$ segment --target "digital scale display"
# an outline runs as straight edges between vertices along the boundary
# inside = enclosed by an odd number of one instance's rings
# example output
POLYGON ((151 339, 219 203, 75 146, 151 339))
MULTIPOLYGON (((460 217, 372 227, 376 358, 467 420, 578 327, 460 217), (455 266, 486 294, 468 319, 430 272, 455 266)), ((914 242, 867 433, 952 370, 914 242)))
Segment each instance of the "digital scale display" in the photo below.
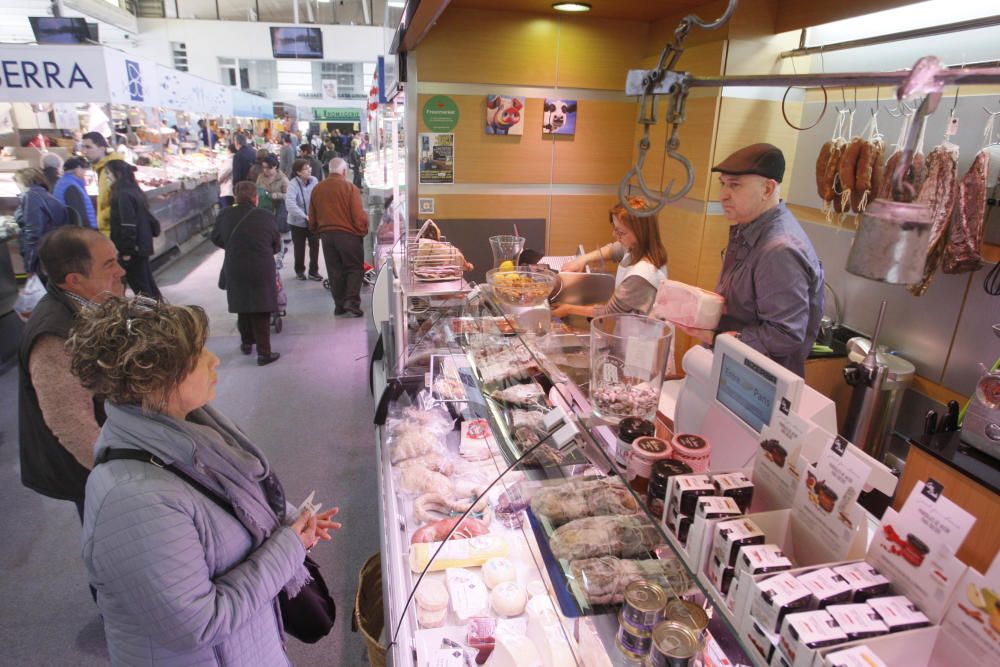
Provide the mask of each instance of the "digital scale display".
POLYGON ((777 378, 748 359, 738 359, 724 354, 718 383, 716 399, 724 406, 759 434, 765 425, 770 423, 777 387, 777 378))

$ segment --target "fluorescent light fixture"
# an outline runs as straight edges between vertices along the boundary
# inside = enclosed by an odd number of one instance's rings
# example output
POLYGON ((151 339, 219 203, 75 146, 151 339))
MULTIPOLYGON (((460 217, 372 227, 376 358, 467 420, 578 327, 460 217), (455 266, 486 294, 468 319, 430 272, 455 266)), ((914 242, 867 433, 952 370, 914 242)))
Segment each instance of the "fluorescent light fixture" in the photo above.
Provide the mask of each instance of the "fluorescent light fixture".
POLYGON ((579 2, 559 2, 553 4, 552 8, 558 11, 569 12, 585 12, 589 11, 593 8, 589 3, 579 2))
POLYGON ((807 30, 807 46, 813 46, 872 37, 992 16, 997 14, 996 0, 963 0, 959 3, 952 0, 927 0, 927 1, 811 27, 807 30))
POLYGON ((406 0, 388 0, 387 6, 391 8, 401 8, 405 7, 406 0))

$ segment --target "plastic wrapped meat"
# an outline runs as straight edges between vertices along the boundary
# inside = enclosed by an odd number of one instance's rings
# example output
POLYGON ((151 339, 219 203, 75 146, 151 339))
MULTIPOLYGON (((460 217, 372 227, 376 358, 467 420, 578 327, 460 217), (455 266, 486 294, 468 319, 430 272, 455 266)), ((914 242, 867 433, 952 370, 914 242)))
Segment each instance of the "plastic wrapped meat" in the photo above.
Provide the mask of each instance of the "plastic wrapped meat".
POLYGON ((532 511, 537 515, 543 515, 556 525, 586 517, 613 515, 625 515, 637 513, 639 508, 634 497, 624 484, 610 479, 601 479, 586 481, 570 481, 535 492, 531 500, 532 511))
POLYGON ((545 394, 541 388, 535 383, 513 385, 505 389, 489 392, 489 397, 496 401, 504 403, 508 405, 523 408, 547 408, 545 394))
POLYGON ((634 581, 643 580, 660 584, 669 592, 677 596, 683 595, 692 588, 693 583, 682 564, 675 558, 640 560, 630 560, 613 557, 602 557, 571 561, 570 572, 575 582, 584 593, 590 605, 619 604, 623 601, 625 588, 634 581))
POLYGON ((395 465, 403 460, 416 458, 432 454, 439 454, 444 450, 443 437, 431 431, 421 430, 415 427, 411 427, 397 432, 392 439, 392 448, 390 454, 391 463, 395 465))
POLYGON ((429 469, 421 465, 413 465, 403 468, 400 472, 400 487, 405 493, 416 494, 439 493, 449 495, 453 493, 454 489, 452 482, 443 474, 429 469))
POLYGON ((556 558, 570 561, 605 556, 630 557, 646 555, 663 540, 658 531, 645 515, 630 515, 628 516, 602 516, 577 519, 557 528, 552 534, 549 545, 556 558))
POLYGON ((400 469, 416 465, 424 467, 430 470, 438 472, 450 477, 454 472, 455 466, 447 457, 439 453, 432 453, 421 456, 415 458, 405 459, 399 462, 396 467, 400 469))
POLYGON ((653 317, 691 328, 702 329, 714 329, 720 321, 725 301, 721 295, 673 280, 664 280, 658 289, 652 312, 653 317))

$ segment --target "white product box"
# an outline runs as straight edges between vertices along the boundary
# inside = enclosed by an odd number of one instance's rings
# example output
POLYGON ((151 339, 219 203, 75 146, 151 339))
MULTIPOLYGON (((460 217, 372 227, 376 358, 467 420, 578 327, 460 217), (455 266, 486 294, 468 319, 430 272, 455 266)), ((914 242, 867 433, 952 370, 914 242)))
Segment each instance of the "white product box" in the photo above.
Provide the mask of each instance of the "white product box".
POLYGON ((868 600, 867 604, 876 612, 885 624, 890 632, 899 632, 929 626, 931 623, 927 616, 920 611, 913 602, 904 595, 875 598, 868 600))
POLYGON ((786 615, 782 623, 781 630, 780 649, 793 667, 812 667, 816 649, 841 644, 847 641, 847 636, 830 614, 824 610, 817 610, 786 615))
POLYGON ((709 580, 721 596, 725 597, 730 589, 735 572, 734 568, 725 566, 714 553, 710 559, 707 572, 709 580))
POLYGON ((779 633, 768 632, 758 624, 754 622, 751 624, 746 636, 750 643, 758 652, 765 662, 770 662, 779 645, 780 637, 779 633))
POLYGON ((867 645, 862 645, 847 649, 834 651, 826 655, 824 663, 832 667, 888 667, 867 645))
POLYGON ((734 472, 714 475, 712 477, 716 495, 731 498, 736 502, 742 513, 748 512, 752 502, 754 491, 754 484, 744 472, 734 472))
POLYGON ((854 591, 852 585, 842 575, 838 574, 831 568, 821 568, 799 576, 799 581, 809 589, 812 595, 812 600, 810 605, 811 609, 821 609, 833 604, 851 602, 854 591))
POLYGON ((734 567, 739 549, 744 546, 763 544, 767 541, 765 533, 748 517, 719 522, 715 527, 713 541, 713 555, 719 559, 725 567, 734 567))
POLYGON ((692 475, 678 475, 669 477, 667 495, 668 499, 667 506, 675 505, 679 514, 693 516, 695 512, 697 498, 704 496, 710 496, 715 494, 715 488, 709 475, 699 474, 692 475))
POLYGON ((872 607, 863 603, 829 605, 826 609, 851 641, 883 635, 888 633, 889 629, 872 607))
POLYGON ((806 608, 811 598, 809 590, 797 580, 795 576, 788 572, 782 572, 756 583, 751 594, 750 615, 755 622, 768 632, 780 632, 782 619, 788 614, 799 612, 806 608))
POLYGON ((839 566, 833 568, 834 573, 842 577, 850 586, 853 592, 851 598, 852 602, 864 602, 871 598, 887 594, 890 586, 889 580, 865 560, 839 566))
POLYGON ((734 610, 740 585, 750 585, 746 582, 754 576, 769 574, 792 569, 793 563, 784 554, 778 545, 772 544, 752 545, 740 549, 738 556, 733 579, 726 597, 726 604, 730 611, 734 610))

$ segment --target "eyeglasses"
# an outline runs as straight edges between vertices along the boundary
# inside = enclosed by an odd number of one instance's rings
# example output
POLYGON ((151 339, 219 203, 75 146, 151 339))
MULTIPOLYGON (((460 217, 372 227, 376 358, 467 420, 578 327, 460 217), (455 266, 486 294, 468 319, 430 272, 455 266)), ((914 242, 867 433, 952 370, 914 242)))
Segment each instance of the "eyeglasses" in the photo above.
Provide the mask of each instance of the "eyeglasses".
POLYGON ((628 234, 628 230, 620 230, 616 227, 612 227, 612 232, 614 237, 620 239, 624 237, 624 236, 628 234))
POLYGON ((128 334, 133 334, 133 323, 139 319, 149 319, 142 317, 155 312, 161 302, 153 298, 140 295, 133 298, 129 305, 126 322, 126 329, 128 334))

